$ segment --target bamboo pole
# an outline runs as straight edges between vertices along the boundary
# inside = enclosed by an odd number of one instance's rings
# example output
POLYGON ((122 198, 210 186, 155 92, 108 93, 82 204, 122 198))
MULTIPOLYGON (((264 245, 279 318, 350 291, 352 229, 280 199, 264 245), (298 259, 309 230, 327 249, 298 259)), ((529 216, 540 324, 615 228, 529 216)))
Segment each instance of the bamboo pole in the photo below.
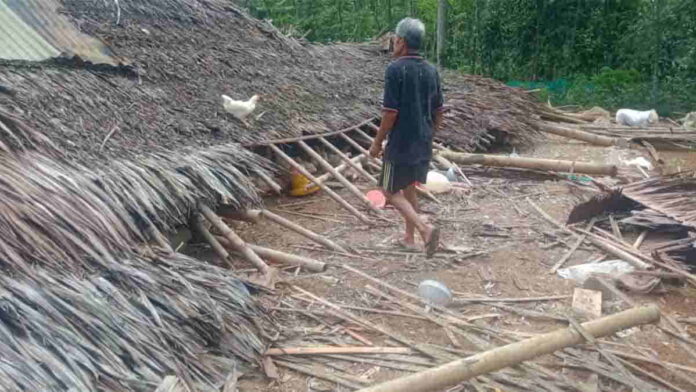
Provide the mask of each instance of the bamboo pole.
MULTIPOLYGON (((370 159, 375 160, 381 164, 383 162, 377 158, 373 158, 369 157, 369 152, 351 138, 343 133, 339 135, 350 144, 362 154, 368 157, 368 163, 370 159)), ((426 190, 416 187, 416 191, 420 194, 425 196, 437 203, 440 204, 440 201, 431 193, 426 190)))
POLYGON ((572 139, 579 140, 592 144, 602 146, 613 146, 622 144, 627 144, 627 140, 623 139, 599 135, 592 133, 570 128, 564 127, 557 124, 545 122, 537 123, 539 129, 545 132, 572 139))
POLYGON ((271 145, 293 143, 302 140, 310 140, 315 139, 319 137, 328 137, 342 134, 344 133, 374 122, 378 119, 375 117, 366 119, 366 120, 356 125, 339 130, 320 134, 306 135, 298 137, 279 139, 268 141, 243 144, 244 147, 267 146, 271 145))
POLYGON ((204 204, 200 204, 199 209, 206 219, 222 233, 240 253, 260 271, 264 275, 268 275, 270 271, 268 266, 237 234, 224 223, 220 217, 216 215, 214 211, 204 204))
POLYGON ((191 221, 192 225, 192 229, 196 230, 201 236, 211 247, 218 257, 232 269, 235 269, 229 260, 229 254, 225 248, 220 243, 215 236, 213 236, 210 232, 204 225, 204 218, 200 214, 196 214, 191 221))
POLYGON ((263 354, 268 356, 289 355, 304 355, 327 354, 412 354, 413 350, 402 347, 368 347, 356 346, 350 347, 323 346, 321 347, 303 347, 281 348, 270 348, 263 354))
MULTIPOLYGON (((268 210, 259 211, 261 215, 277 224, 293 231, 313 241, 330 249, 345 253, 350 253, 344 248, 327 238, 305 228, 296 224, 289 220, 268 210)), ((256 212, 256 210, 252 210, 252 214, 256 212)))
POLYGON ((360 174, 366 179, 372 183, 377 185, 378 181, 373 176, 361 167, 354 163, 354 159, 358 158, 362 159, 366 158, 363 154, 355 158, 350 158, 339 149, 331 143, 321 136, 318 140, 322 143, 334 153, 338 155, 345 163, 355 170, 360 174))
MULTIPOLYGON (((312 272, 324 272, 327 268, 327 264, 323 262, 305 257, 287 253, 249 243, 245 244, 258 255, 268 260, 283 264, 298 266, 312 272)), ((223 246, 234 251, 237 250, 231 242, 225 238, 220 237, 216 237, 216 240, 223 246)))
MULTIPOLYGON (((360 390, 360 392, 388 392, 407 391, 412 392, 440 390, 478 376, 516 365, 539 356, 552 353, 572 345, 583 343, 585 340, 578 331, 571 327, 493 349, 470 357, 457 360, 441 366, 366 388, 360 390)), ((635 308, 582 324, 582 328, 590 335, 595 338, 613 334, 619 331, 640 325, 657 322, 661 316, 658 306, 652 306, 635 308)))
MULTIPOLYGON (((316 177, 322 184, 332 177, 332 173, 326 173, 316 177)), ((350 165, 346 162, 344 162, 334 168, 339 173, 343 172, 350 165)), ((366 158, 362 155, 357 156, 352 158, 348 158, 351 163, 355 164, 366 158)), ((317 184, 310 182, 307 186, 307 188, 311 188, 317 184)), ((371 179, 376 183, 377 181, 373 178, 371 179)), ((356 168, 360 166, 355 165, 356 168)), ((319 139, 322 140, 324 139, 319 139)))
POLYGON ((279 195, 282 194, 282 187, 269 176, 265 173, 259 170, 255 172, 273 191, 279 195))
MULTIPOLYGON (((371 223, 370 219, 359 211, 331 189, 325 185, 319 182, 318 186, 343 207, 360 220, 365 223, 371 223)), ((281 149, 274 145, 270 145, 270 147, 277 155, 291 166, 297 170, 311 181, 312 181, 316 184, 318 182, 317 178, 310 173, 302 166, 282 151, 281 149)))
POLYGON ((218 208, 218 214, 224 218, 235 220, 243 221, 255 224, 259 223, 261 218, 261 210, 240 210, 235 207, 227 205, 223 205, 218 208))
POLYGON ((615 165, 609 165, 586 162, 544 159, 515 157, 481 154, 458 153, 450 151, 441 151, 439 154, 451 161, 461 164, 478 164, 486 166, 503 167, 511 167, 527 169, 590 174, 595 175, 603 175, 616 176, 618 169, 615 165))
POLYGON ((340 182, 352 193, 360 200, 371 210, 379 215, 381 212, 376 208, 371 203, 360 190, 340 173, 337 171, 316 152, 308 145, 303 141, 299 141, 298 144, 305 152, 317 162, 335 178, 340 182))

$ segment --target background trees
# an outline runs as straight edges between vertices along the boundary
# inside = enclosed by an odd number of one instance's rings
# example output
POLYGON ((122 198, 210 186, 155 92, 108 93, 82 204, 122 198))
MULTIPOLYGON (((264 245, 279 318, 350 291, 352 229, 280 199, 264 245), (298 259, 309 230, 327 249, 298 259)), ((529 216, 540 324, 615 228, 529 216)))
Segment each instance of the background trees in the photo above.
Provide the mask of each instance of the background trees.
MULTIPOLYGON (((663 113, 696 110, 696 0, 449 0, 446 36, 447 45, 442 57, 444 66, 491 77, 517 85, 540 88, 556 103, 576 103, 586 105, 656 107, 663 113)), ((429 28, 425 53, 434 59, 438 0, 244 0, 254 16, 270 19, 280 28, 313 41, 365 41, 393 28, 398 19, 409 15, 421 18, 429 28)))

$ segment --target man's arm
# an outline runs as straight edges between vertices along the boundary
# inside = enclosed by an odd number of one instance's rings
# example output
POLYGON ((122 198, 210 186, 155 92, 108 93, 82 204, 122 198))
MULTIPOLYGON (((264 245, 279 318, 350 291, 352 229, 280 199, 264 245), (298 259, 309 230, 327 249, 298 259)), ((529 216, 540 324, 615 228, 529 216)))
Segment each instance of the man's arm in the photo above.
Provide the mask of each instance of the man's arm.
POLYGON ((442 128, 443 118, 443 111, 442 109, 435 111, 434 122, 434 133, 436 133, 442 128))
POLYGON ((384 141, 389 133, 393 128, 398 116, 398 112, 391 110, 383 110, 382 117, 379 129, 375 138, 374 139, 369 151, 371 157, 376 158, 381 153, 382 149, 382 145, 384 141))

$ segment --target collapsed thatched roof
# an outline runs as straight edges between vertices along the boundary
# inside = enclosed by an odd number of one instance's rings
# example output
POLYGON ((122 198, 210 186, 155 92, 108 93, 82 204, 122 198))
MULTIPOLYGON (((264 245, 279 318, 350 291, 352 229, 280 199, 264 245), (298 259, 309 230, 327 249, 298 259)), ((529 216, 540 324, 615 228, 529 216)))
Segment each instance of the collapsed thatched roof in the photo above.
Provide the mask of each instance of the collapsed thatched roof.
POLYGON ((384 59, 362 46, 303 46, 282 36, 268 24, 250 18, 225 0, 172 0, 105 2, 101 0, 63 0, 64 10, 85 33, 104 39, 116 54, 128 60, 134 67, 108 68, 90 65, 76 66, 63 60, 40 63, 5 62, 0 68, 0 85, 12 94, 0 94, 0 104, 16 114, 22 114, 33 127, 50 133, 55 142, 71 154, 81 158, 96 157, 101 159, 130 156, 159 147, 172 150, 187 146, 199 147, 236 142, 249 142, 299 135, 303 132, 318 132, 354 124, 377 113, 381 70, 384 59), (248 129, 222 110, 221 93, 244 101, 254 94, 261 94, 261 99, 255 115, 259 116, 248 129), (115 131, 100 153, 100 146, 110 131, 115 131), (120 18, 117 26, 115 5, 120 3, 120 18), (377 74, 369 69, 381 69, 377 74))
POLYGON ((461 74, 453 72, 444 72, 444 87, 446 94, 446 105, 449 109, 445 115, 444 127, 437 137, 444 143, 466 151, 486 150, 497 137, 507 137, 508 141, 527 142, 540 134, 538 122, 542 109, 536 98, 521 89, 509 87, 498 81, 478 76, 461 74))

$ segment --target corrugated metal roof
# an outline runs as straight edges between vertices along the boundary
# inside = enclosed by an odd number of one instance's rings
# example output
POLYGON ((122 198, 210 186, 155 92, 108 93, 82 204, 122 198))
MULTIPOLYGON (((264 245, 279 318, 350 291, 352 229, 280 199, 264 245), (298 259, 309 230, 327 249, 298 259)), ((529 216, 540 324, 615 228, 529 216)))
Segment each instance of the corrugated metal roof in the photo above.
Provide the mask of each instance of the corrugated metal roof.
POLYGON ((84 60, 97 64, 106 64, 117 65, 119 62, 108 47, 101 41, 79 31, 67 17, 58 12, 59 6, 58 2, 54 0, 0 0, 0 59, 12 60, 40 61, 61 56, 71 57, 77 55, 84 60))

